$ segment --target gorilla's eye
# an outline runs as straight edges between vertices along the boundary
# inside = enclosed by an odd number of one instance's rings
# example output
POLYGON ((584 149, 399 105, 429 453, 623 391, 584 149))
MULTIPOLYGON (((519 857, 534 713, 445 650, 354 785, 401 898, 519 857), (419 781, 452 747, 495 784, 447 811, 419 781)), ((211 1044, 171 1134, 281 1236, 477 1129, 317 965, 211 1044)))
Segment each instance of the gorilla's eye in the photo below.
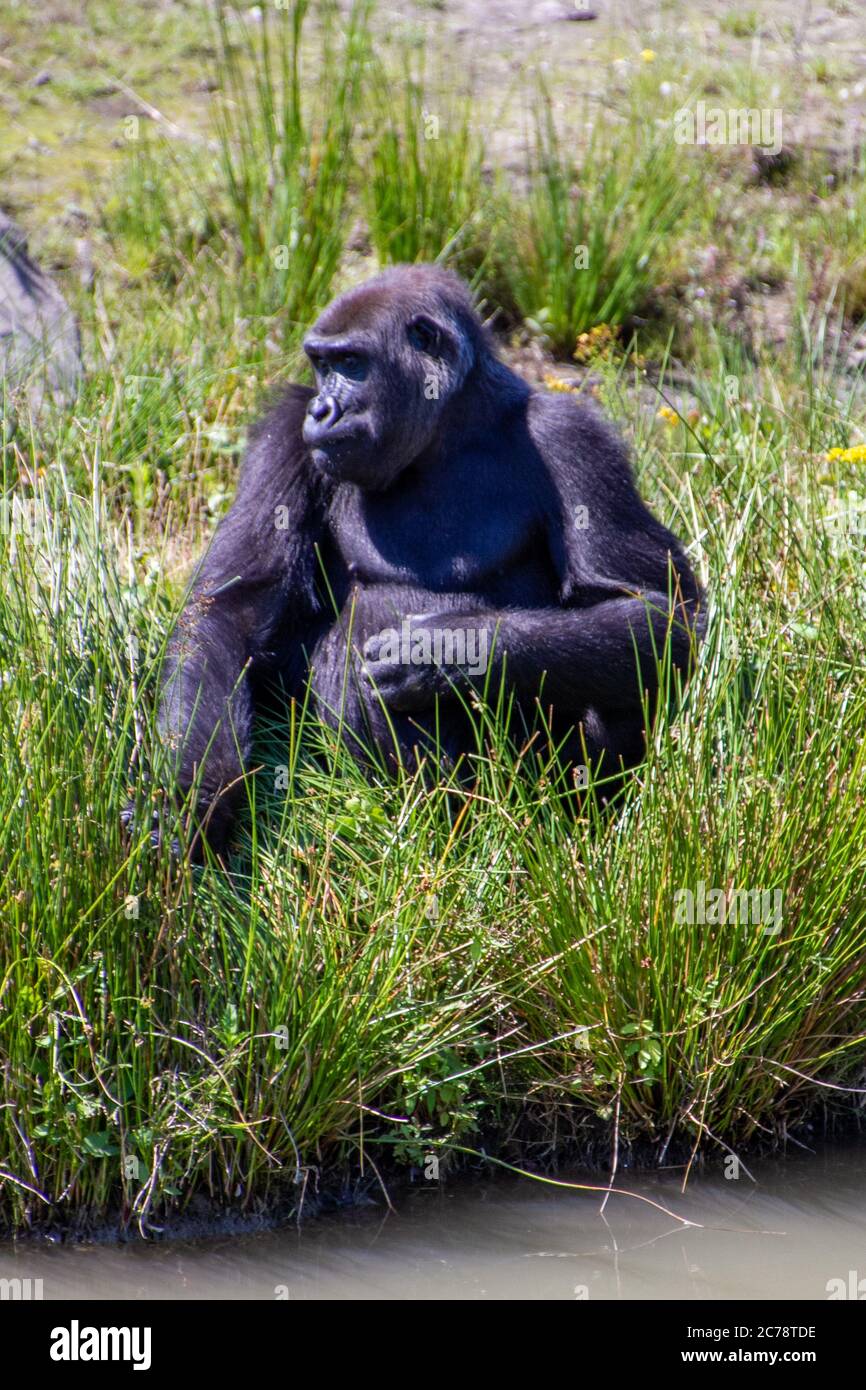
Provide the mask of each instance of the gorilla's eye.
POLYGON ((407 335, 412 346, 418 351, 432 355, 436 354, 441 342, 441 334, 437 325, 430 319, 422 315, 412 319, 407 328, 407 335))
POLYGON ((334 374, 353 380, 360 381, 364 379, 368 370, 368 360, 362 353, 349 351, 328 351, 326 352, 308 352, 308 357, 318 377, 322 379, 334 374))
POLYGON ((336 372, 346 375, 355 374, 362 369, 362 359, 358 354, 352 353, 342 353, 333 355, 330 359, 331 366, 336 372))

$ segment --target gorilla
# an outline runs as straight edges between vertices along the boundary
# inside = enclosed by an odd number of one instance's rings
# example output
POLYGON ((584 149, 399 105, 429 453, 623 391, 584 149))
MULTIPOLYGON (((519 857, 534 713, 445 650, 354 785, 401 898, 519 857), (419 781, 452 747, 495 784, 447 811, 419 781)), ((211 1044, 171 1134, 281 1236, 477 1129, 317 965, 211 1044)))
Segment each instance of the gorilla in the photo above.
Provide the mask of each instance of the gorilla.
POLYGON ((673 667, 686 673, 701 629, 700 591, 678 540, 652 516, 638 495, 623 444, 601 417, 570 394, 535 391, 499 359, 463 281, 435 265, 396 266, 336 298, 303 342, 315 376, 315 389, 291 384, 253 432, 233 505, 218 527, 167 650, 159 727, 177 751, 179 790, 186 793, 198 775, 200 827, 215 852, 225 846, 249 759, 255 708, 274 684, 296 699, 308 693, 320 718, 341 731, 357 755, 409 766, 434 752, 451 767, 475 749, 469 701, 504 689, 529 724, 542 708, 547 735, 574 760, 609 773, 636 765, 645 753, 645 711, 659 693, 659 662, 667 649, 673 667))

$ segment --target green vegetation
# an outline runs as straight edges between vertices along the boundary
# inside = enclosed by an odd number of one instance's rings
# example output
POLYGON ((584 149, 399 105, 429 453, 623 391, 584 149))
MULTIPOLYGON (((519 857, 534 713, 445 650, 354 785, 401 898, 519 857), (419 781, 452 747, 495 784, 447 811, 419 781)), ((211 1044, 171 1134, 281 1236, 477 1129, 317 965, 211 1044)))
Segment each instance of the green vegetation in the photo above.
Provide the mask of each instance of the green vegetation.
POLYGON ((224 94, 217 108, 221 185, 228 195, 227 222, 237 240, 236 272, 231 278, 231 294, 238 292, 241 307, 265 319, 272 333, 275 324, 283 326, 283 339, 295 339, 326 302, 345 245, 345 213, 352 163, 347 157, 354 129, 361 65, 369 53, 364 2, 353 9, 337 48, 333 12, 326 6, 317 67, 329 75, 318 120, 306 113, 300 96, 308 84, 301 60, 301 38, 309 0, 296 0, 284 32, 277 21, 273 37, 268 8, 262 10, 260 28, 255 32, 243 24, 228 25, 233 12, 219 11, 224 94))
POLYGON ((594 125, 589 143, 579 158, 569 151, 554 119, 549 94, 542 87, 536 107, 535 140, 528 172, 528 194, 515 206, 503 208, 503 222, 512 232, 506 235, 503 275, 509 281, 519 313, 540 331, 559 355, 567 354, 580 334, 601 323, 620 326, 643 307, 653 278, 656 254, 676 227, 688 198, 690 167, 669 132, 661 138, 641 127, 634 118, 594 125))
MULTIPOLYGON (((661 124, 681 98, 650 94, 644 61, 611 122, 569 123, 532 87, 533 137, 520 164, 497 166, 463 99, 444 99, 400 48, 372 55, 375 17, 359 6, 348 29, 326 8, 298 4, 255 25, 232 12, 187 41, 215 65, 209 122, 182 141, 155 128, 118 142, 87 206, 99 263, 94 288, 63 278, 81 316, 89 373, 74 410, 29 423, 20 400, 3 409, 0 706, 5 763, 0 785, 0 1212, 6 1225, 86 1225, 106 1217, 152 1230, 200 1195, 228 1205, 301 1204, 314 1189, 359 1177, 391 1181, 434 1151, 446 1167, 457 1145, 530 1165, 610 1147, 611 1130, 647 1158, 777 1141, 809 1117, 853 1113, 866 1059, 866 625, 863 385, 850 351, 858 329, 839 307, 866 194, 858 160, 832 185, 816 160, 796 161, 781 188, 770 190, 730 153, 673 148, 661 124), (579 389, 594 392, 630 438, 643 494, 685 540, 710 596, 709 632, 681 714, 658 720, 647 761, 612 812, 572 812, 556 764, 541 769, 504 737, 501 713, 480 711, 476 785, 368 782, 304 709, 259 730, 258 764, 229 864, 196 868, 149 843, 151 814, 182 841, 181 816, 161 795, 167 756, 154 727, 152 694, 191 563, 230 500, 245 429, 268 385, 300 370, 298 335, 335 290, 398 257, 441 258, 471 275, 486 306, 514 328, 504 351, 556 352, 579 389), (119 817, 132 785, 139 802, 138 830, 125 839, 119 817), (771 905, 743 921, 732 904, 758 890, 771 905), (760 311, 785 305, 784 333, 772 339, 760 311), (620 325, 641 351, 628 359, 611 343, 620 325), (439 139, 424 140, 424 111, 440 114, 439 139), (327 61, 328 83, 304 81, 327 61)), ((43 244, 70 243, 56 227, 43 244)))
POLYGON ((419 76, 408 66, 403 78, 402 91, 395 92, 388 72, 379 71, 372 108, 375 137, 370 156, 365 205, 373 247, 381 264, 446 259, 470 278, 478 268, 478 229, 484 221, 487 196, 482 175, 484 145, 474 125, 471 100, 432 100, 419 76))
POLYGON ((723 14, 719 21, 722 32, 737 38, 752 38, 760 32, 761 24, 759 12, 755 7, 747 10, 723 14))

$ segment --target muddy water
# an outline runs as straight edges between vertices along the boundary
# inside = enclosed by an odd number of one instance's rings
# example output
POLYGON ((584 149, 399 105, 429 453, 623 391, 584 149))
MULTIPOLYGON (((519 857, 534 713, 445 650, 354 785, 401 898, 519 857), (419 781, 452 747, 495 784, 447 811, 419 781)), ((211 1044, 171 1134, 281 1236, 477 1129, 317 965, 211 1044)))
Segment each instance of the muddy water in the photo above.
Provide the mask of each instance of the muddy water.
POLYGON ((555 1299, 826 1299, 833 1290, 850 1298, 860 1279, 866 1297, 866 1146, 849 1147, 752 1166, 756 1184, 745 1175, 727 1181, 721 1173, 693 1176, 683 1197, 677 1173, 651 1177, 623 1174, 619 1183, 701 1226, 683 1227, 663 1211, 625 1196, 612 1196, 602 1217, 597 1196, 511 1179, 415 1191, 397 1199, 396 1213, 366 1207, 274 1233, 228 1239, 115 1247, 0 1247, 0 1278, 42 1279, 43 1298, 214 1299, 555 1299))

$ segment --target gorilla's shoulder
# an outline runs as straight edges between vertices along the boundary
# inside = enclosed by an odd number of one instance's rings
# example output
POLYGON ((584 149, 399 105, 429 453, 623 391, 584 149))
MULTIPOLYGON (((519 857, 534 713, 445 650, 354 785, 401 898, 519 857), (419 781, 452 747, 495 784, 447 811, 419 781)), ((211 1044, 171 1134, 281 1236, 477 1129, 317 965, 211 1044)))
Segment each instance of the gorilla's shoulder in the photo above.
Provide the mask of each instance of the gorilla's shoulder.
POLYGON ((314 394, 313 388, 296 383, 288 383, 275 388, 266 396, 263 407, 249 433, 249 445, 254 446, 264 440, 282 439, 286 441, 299 438, 307 406, 314 394))
POLYGON ((263 410, 249 432, 241 476, 245 492, 261 489, 269 495, 276 487, 283 490, 287 487, 312 493, 318 490, 318 480, 314 483, 307 450, 302 433, 307 405, 315 393, 308 387, 293 383, 276 388, 266 398, 263 410))
POLYGON ((600 412, 597 407, 569 393, 536 391, 528 403, 527 419, 530 436, 555 476, 563 484, 588 475, 597 482, 606 481, 614 485, 632 482, 632 473, 624 442, 615 428, 600 412))

